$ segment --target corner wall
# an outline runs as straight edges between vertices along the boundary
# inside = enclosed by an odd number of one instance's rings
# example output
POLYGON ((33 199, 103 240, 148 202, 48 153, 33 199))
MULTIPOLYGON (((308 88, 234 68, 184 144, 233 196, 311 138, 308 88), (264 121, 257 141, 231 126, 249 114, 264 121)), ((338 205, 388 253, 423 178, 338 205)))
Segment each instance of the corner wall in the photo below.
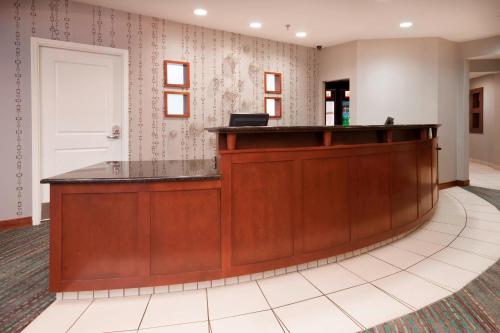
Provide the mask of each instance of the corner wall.
POLYGON ((483 133, 469 133, 470 151, 470 158, 474 160, 480 161, 497 168, 500 168, 500 132, 499 128, 500 122, 500 74, 488 75, 470 80, 470 89, 483 87, 483 133))
MULTIPOLYGON (((439 170, 441 183, 457 179, 457 119, 462 102, 461 85, 463 70, 458 44, 439 38, 413 38, 404 39, 361 40, 329 47, 320 51, 320 72, 318 76, 320 87, 327 81, 347 78, 351 79, 351 123, 360 125, 371 124, 383 124, 387 116, 395 117, 396 123, 440 123, 444 124, 438 131, 440 139, 439 143, 441 147, 439 170)), ((320 94, 319 104, 324 119, 324 96, 320 94)))

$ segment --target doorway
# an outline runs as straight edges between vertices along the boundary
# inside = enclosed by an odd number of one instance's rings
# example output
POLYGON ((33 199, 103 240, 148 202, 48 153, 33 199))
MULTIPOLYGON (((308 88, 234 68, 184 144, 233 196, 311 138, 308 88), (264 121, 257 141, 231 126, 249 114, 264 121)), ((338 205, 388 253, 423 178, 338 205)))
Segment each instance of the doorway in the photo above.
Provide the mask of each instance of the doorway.
POLYGON ((496 53, 488 56, 484 56, 468 59, 468 96, 466 95, 468 103, 464 103, 468 108, 469 128, 468 139, 468 160, 468 178, 470 185, 496 189, 500 189, 500 179, 499 175, 500 165, 500 150, 496 144, 500 139, 500 133, 497 128, 500 123, 500 103, 496 97, 500 94, 500 54, 496 53))
POLYGON ((42 204, 50 201, 48 185, 40 185, 40 180, 52 176, 108 160, 128 160, 128 51, 119 49, 35 38, 32 38, 32 139, 33 183, 32 215, 34 224, 39 224, 42 219, 42 204))
POLYGON ((344 80, 329 81, 324 83, 325 85, 325 126, 343 125, 343 112, 349 112, 350 104, 350 87, 349 79, 342 79, 344 80))

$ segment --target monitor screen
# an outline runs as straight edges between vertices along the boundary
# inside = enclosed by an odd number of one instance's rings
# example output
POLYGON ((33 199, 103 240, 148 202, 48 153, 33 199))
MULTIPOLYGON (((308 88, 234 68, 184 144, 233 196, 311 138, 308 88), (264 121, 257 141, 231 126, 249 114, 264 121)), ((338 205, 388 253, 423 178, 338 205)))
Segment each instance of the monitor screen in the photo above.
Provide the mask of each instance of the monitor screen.
POLYGON ((229 125, 230 127, 247 126, 267 126, 269 117, 269 114, 265 113, 241 114, 243 113, 234 113, 230 115, 230 120, 229 125))

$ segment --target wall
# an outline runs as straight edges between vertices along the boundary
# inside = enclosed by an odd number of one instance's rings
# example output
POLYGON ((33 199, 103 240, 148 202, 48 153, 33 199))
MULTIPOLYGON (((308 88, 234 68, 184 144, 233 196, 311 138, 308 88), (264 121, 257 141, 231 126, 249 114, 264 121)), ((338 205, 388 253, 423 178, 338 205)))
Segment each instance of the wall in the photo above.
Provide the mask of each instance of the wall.
MULTIPOLYGON (((457 44, 438 38, 414 38, 402 39, 362 40, 326 48, 320 51, 320 73, 318 77, 321 86, 326 81, 349 77, 351 81, 351 92, 353 105, 351 109, 351 124, 383 124, 387 116, 394 116, 396 123, 443 123, 439 131, 440 145, 443 149, 440 154, 440 181, 445 182, 457 179, 456 163, 457 159, 457 114, 462 100, 460 85, 463 69, 459 60, 460 50, 457 44)), ((323 104, 323 97, 319 96, 319 103, 323 104)))
POLYGON ((358 124, 383 124, 387 116, 393 116, 397 123, 437 123, 437 54, 436 49, 437 39, 431 38, 424 38, 420 39, 399 39, 359 41, 357 53, 358 97, 358 124))
POLYGON ((481 161, 493 166, 500 168, 500 139, 500 132, 498 129, 500 122, 500 74, 488 75, 470 80, 470 89, 483 87, 483 133, 469 133, 470 151, 470 158, 481 161))
POLYGON ((319 68, 318 79, 320 83, 319 90, 324 93, 318 95, 321 114, 321 124, 325 124, 324 84, 325 81, 332 81, 346 79, 350 79, 350 105, 351 123, 356 124, 357 96, 357 91, 356 87, 357 79, 356 67, 357 63, 356 54, 358 41, 354 41, 330 47, 324 48, 319 52, 319 68))
POLYGON ((438 39, 437 47, 438 53, 437 76, 437 122, 442 125, 438 131, 439 135, 439 145, 442 149, 439 154, 439 181, 442 183, 453 181, 459 179, 457 171, 458 153, 460 149, 457 138, 459 134, 458 125, 458 120, 461 112, 462 94, 462 67, 459 49, 457 44, 443 39, 438 39))
POLYGON ((205 132, 202 128, 227 124, 230 112, 263 112, 263 70, 282 72, 284 76, 283 89, 283 118, 271 123, 283 125, 311 125, 319 122, 317 89, 318 57, 315 49, 183 24, 62 0, 46 0, 16 1, 0 1, 0 73, 0 99, 2 103, 0 114, 0 155, 2 159, 0 178, 0 220, 31 215, 31 161, 30 36, 130 49, 130 104, 132 117, 130 122, 131 158, 135 160, 160 159, 181 159, 212 158, 215 150, 214 136, 205 132), (191 116, 189 120, 165 120, 161 115, 163 108, 161 96, 162 88, 162 59, 186 60, 191 62, 191 116))

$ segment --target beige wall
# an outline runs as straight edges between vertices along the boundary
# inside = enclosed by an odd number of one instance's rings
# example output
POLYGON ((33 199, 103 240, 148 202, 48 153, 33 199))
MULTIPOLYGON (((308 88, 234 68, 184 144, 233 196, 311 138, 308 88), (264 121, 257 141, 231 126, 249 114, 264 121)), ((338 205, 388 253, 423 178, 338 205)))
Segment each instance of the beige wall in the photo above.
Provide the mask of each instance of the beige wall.
MULTIPOLYGON (((440 181, 444 182, 457 179, 457 119, 462 97, 460 87, 463 70, 460 60, 460 50, 457 44, 438 38, 416 38, 408 39, 361 40, 326 48, 320 51, 320 70, 318 78, 322 87, 324 81, 346 78, 350 78, 351 93, 352 99, 351 124, 383 124, 387 116, 394 116, 396 123, 443 123, 442 127, 439 131, 440 145, 443 149, 440 154, 440 181)), ((319 104, 323 103, 321 95, 319 104)))
MULTIPOLYGON (((357 41, 341 44, 331 47, 323 48, 319 53, 319 68, 318 79, 320 82, 320 90, 324 93, 324 82, 346 79, 350 79, 350 105, 351 123, 356 125, 357 93, 356 85, 357 81, 357 60, 356 56, 357 52, 357 41)), ((319 94, 319 102, 321 113, 321 124, 325 124, 325 106, 323 94, 319 94)))
POLYGON ((2 157, 0 179, 0 220, 31 215, 31 161, 30 36, 130 49, 130 104, 131 110, 130 135, 132 159, 197 159, 214 157, 215 138, 202 128, 227 124, 230 112, 263 112, 263 70, 283 72, 283 118, 270 122, 274 125, 313 125, 319 121, 317 86, 318 59, 316 49, 162 20, 63 0, 20 1, 20 7, 16 7, 16 1, 0 1, 0 99, 2 106, 0 110, 0 153, 2 157), (162 118, 162 59, 185 60, 191 62, 191 117, 187 120, 162 118))
POLYGON ((470 151, 470 159, 481 161, 496 167, 500 168, 500 83, 500 74, 484 76, 470 80, 470 89, 483 87, 483 134, 473 133, 469 133, 470 151))
POLYGON ((357 50, 358 100, 357 118, 359 124, 383 124, 387 116, 393 116, 397 123, 435 123, 437 119, 437 39, 431 38, 421 39, 399 39, 359 41, 357 50))
POLYGON ((458 45, 455 43, 442 39, 438 39, 437 90, 437 122, 442 125, 438 131, 439 135, 439 145, 442 149, 439 154, 439 181, 442 183, 460 179, 457 168, 458 158, 458 151, 461 149, 458 143, 458 137, 463 135, 458 129, 458 123, 462 108, 462 104, 463 68, 458 45))

